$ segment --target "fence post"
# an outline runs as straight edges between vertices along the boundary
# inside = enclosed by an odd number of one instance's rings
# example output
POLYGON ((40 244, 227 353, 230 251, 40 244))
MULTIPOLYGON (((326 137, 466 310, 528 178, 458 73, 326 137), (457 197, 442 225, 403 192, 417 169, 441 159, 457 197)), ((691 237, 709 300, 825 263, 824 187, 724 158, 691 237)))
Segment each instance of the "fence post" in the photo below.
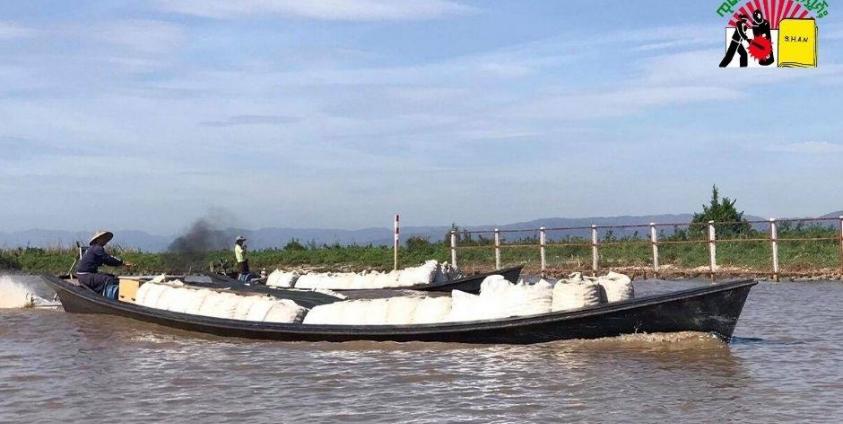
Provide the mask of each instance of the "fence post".
POLYGON ((716 261, 716 234, 713 220, 708 221, 709 248, 710 258, 710 278, 714 281, 717 266, 716 261))
POLYGON ((774 281, 779 282, 779 258, 778 254, 777 231, 777 227, 775 218, 770 218, 770 234, 772 253, 772 257, 773 277, 774 281))
POLYGON ((500 250, 501 246, 500 241, 500 234, 499 229, 495 228, 494 231, 495 258, 495 263, 496 269, 501 269, 501 254, 500 250))
POLYGON ((592 266, 593 276, 597 276, 596 275, 598 271, 599 259, 598 245, 597 230, 597 226, 592 223, 591 229, 592 227, 592 266))
POLYGON ((546 251, 545 247, 546 243, 546 238, 545 227, 541 226, 540 229, 540 249, 541 271, 541 276, 544 277, 546 269, 546 251))
POLYGON ((398 270, 399 262, 398 258, 399 254, 399 231, 400 233, 399 226, 399 214, 395 214, 394 219, 394 270, 398 270))
POLYGON ((652 245, 653 259, 653 268, 656 278, 658 278, 659 268, 658 238, 655 223, 650 223, 651 241, 652 245))
POLYGON ((457 250, 456 252, 457 244, 456 234, 455 230, 452 230, 451 233, 450 237, 451 251, 451 265, 455 268, 457 268, 457 250))

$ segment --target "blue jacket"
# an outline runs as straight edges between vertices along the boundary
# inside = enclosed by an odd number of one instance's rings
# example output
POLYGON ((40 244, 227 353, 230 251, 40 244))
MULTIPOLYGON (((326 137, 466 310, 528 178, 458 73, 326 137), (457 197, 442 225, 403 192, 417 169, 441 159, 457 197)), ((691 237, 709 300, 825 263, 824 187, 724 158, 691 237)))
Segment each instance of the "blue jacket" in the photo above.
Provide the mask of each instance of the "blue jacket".
POLYGON ((106 253, 104 248, 99 245, 91 245, 79 261, 76 272, 79 273, 97 273, 99 267, 103 265, 116 266, 124 265, 121 259, 112 256, 106 253))

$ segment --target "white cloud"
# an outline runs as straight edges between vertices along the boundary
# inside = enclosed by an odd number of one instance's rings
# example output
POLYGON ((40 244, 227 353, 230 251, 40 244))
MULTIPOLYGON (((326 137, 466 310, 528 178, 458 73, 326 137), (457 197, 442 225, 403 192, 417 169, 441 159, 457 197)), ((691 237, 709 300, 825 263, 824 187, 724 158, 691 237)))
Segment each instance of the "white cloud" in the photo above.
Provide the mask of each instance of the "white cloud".
POLYGON ((843 153, 843 144, 824 142, 820 142, 810 141, 812 142, 807 142, 787 144, 783 145, 769 146, 766 150, 771 152, 794 153, 819 154, 832 153, 843 153))
POLYGON ((33 29, 24 27, 10 22, 6 22, 0 21, 0 40, 7 40, 14 39, 31 37, 36 35, 37 31, 33 29))
POLYGON ((222 19, 249 16, 274 15, 323 20, 358 21, 434 19, 446 16, 470 13, 475 9, 468 6, 448 0, 404 0, 400 1, 382 0, 246 0, 239 1, 222 0, 163 0, 157 2, 161 9, 182 14, 222 19))

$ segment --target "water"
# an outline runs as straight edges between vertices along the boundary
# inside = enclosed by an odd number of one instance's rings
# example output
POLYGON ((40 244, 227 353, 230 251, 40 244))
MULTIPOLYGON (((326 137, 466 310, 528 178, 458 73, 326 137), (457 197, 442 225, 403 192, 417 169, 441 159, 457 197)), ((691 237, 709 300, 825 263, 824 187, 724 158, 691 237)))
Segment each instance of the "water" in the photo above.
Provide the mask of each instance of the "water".
POLYGON ((56 306, 60 304, 55 297, 55 293, 41 281, 39 277, 26 275, 0 275, 0 309, 17 308, 56 306))
MULTIPOLYGON (((529 346, 483 346, 418 343, 288 343, 225 339, 173 330, 114 317, 75 315, 48 309, 2 309, 0 317, 0 422, 228 422, 481 422, 597 422, 840 422, 843 417, 843 311, 843 284, 836 282, 762 284, 752 290, 731 346, 703 334, 643 335, 588 341, 571 341, 529 346)), ((637 293, 687 288, 703 282, 636 282, 637 293)))

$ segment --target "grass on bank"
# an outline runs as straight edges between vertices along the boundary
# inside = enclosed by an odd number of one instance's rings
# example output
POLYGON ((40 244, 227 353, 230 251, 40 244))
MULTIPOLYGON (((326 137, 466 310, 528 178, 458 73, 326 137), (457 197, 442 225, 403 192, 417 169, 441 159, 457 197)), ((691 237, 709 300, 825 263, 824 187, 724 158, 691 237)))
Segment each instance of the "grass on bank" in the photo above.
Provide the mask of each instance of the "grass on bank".
MULTIPOLYGON (((368 269, 387 270, 392 268, 393 252, 390 246, 328 245, 302 244, 294 241, 281 248, 252 251, 249 255, 252 270, 303 267, 328 270, 332 269, 359 270, 368 269)), ((841 268, 841 247, 834 229, 814 226, 784 229, 779 235, 779 239, 808 238, 825 238, 830 240, 782 241, 778 243, 781 272, 799 273, 841 268)), ((233 253, 228 250, 191 254, 154 253, 115 247, 113 253, 136 265, 130 272, 141 274, 151 274, 163 272, 179 273, 188 271, 201 272, 208 270, 211 263, 233 268, 233 253)), ((30 273, 67 273, 74 264, 76 249, 19 248, 0 251, 0 269, 20 271, 30 273)), ((742 236, 736 241, 717 241, 717 261, 720 266, 741 268, 761 273, 770 272, 772 248, 769 241, 749 241, 766 237, 766 233, 752 232, 742 236)), ((648 241, 636 235, 617 239, 610 232, 600 242, 600 268, 635 267, 652 267, 652 247, 648 241)), ((700 236, 680 231, 660 240, 668 242, 659 246, 660 264, 689 269, 709 266, 708 242, 700 236)), ((548 268, 560 270, 589 270, 592 262, 590 240, 572 237, 548 245, 546 251, 548 268), (580 244, 575 246, 558 244, 580 244)), ((493 243, 489 239, 465 240, 459 242, 458 259, 460 267, 469 271, 493 268, 495 260, 493 243)), ((399 252, 401 266, 417 265, 428 259, 450 261, 450 247, 442 242, 432 242, 419 238, 411 238, 399 252)), ((525 264, 530 269, 538 269, 540 261, 537 239, 529 238, 508 243, 528 246, 503 246, 500 259, 503 265, 525 264)))

